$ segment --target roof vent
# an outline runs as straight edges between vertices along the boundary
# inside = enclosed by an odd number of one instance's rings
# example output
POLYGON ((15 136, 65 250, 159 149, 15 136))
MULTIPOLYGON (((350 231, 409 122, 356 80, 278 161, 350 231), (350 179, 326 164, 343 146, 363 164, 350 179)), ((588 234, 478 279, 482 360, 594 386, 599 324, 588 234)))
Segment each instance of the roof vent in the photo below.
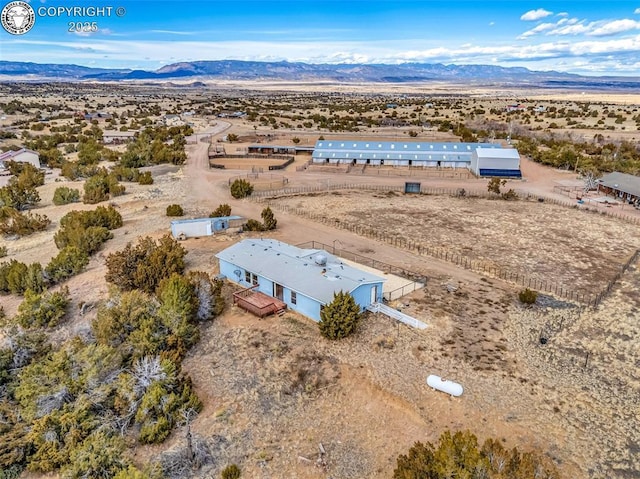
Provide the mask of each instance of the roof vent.
POLYGON ((323 254, 317 254, 314 258, 315 263, 318 265, 323 266, 327 264, 327 256, 323 254))

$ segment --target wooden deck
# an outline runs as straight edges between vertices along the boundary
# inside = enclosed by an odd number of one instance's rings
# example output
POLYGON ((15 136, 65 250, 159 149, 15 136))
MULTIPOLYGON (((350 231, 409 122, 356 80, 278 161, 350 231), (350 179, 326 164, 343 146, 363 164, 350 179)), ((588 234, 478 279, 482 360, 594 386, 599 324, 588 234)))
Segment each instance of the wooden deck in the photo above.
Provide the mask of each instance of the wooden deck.
POLYGON ((233 300, 235 304, 249 312, 261 318, 284 310, 287 308, 287 304, 275 298, 254 290, 257 287, 255 286, 235 293, 233 293, 233 300))

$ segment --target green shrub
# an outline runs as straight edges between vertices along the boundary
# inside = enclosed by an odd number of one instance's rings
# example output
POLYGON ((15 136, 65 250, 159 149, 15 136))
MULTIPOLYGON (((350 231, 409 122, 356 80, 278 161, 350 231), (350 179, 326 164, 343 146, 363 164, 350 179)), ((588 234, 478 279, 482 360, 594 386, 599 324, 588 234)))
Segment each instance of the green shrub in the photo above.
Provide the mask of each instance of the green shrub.
POLYGON ((25 291, 24 299, 18 308, 18 313, 14 319, 20 325, 25 328, 55 327, 65 315, 67 306, 69 302, 69 295, 67 287, 57 292, 50 292, 36 293, 29 289, 25 291))
POLYGON ((28 289, 37 292, 44 290, 44 278, 42 270, 42 266, 38 263, 33 263, 29 266, 14 259, 10 261, 0 264, 0 292, 16 294, 22 294, 28 289))
POLYGON ((226 204, 221 204, 208 216, 212 218, 230 216, 232 210, 230 205, 226 204))
POLYGON ((241 471, 239 467, 235 464, 231 464, 224 469, 221 474, 221 478, 224 479, 239 479, 241 475, 241 471))
POLYGON ((70 245, 66 245, 49 263, 45 269, 46 274, 49 280, 54 283, 58 283, 78 274, 86 267, 89 262, 89 257, 87 253, 76 246, 70 245))
POLYGON ((87 179, 84 185, 84 189, 83 202, 86 204, 93 204, 108 200, 109 198, 122 195, 125 191, 125 187, 119 184, 115 175, 107 173, 103 168, 99 173, 87 179))
POLYGON ((535 291, 531 290, 527 288, 519 292, 518 297, 521 303, 529 305, 535 304, 537 300, 538 293, 535 291))
POLYGON ((53 203, 57 206, 63 205, 80 201, 80 195, 79 190, 66 187, 60 187, 55 190, 53 198, 53 203))
POLYGON ((122 250, 108 255, 106 259, 107 272, 105 277, 107 281, 115 285, 122 290, 127 291, 135 289, 140 289, 150 294, 155 293, 158 286, 163 279, 169 277, 174 273, 182 273, 184 269, 184 258, 186 251, 180 244, 169 235, 165 235, 157 242, 148 237, 140 238, 136 247, 129 244, 122 250))
POLYGON ((6 246, 0 246, 0 258, 6 257, 8 254, 8 250, 6 246))
POLYGON ((277 226, 277 220, 274 215, 272 210, 268 206, 261 211, 261 216, 263 220, 263 227, 265 231, 275 230, 277 226))
POLYGON ((172 204, 166 207, 166 216, 174 217, 179 216, 183 216, 184 212, 181 206, 177 204, 172 204))
POLYGON ((12 175, 14 175, 23 186, 27 187, 31 186, 36 187, 44 185, 45 181, 45 177, 44 172, 40 170, 30 163, 10 161, 6 163, 6 167, 12 175))
POLYGON ((247 180, 241 179, 237 179, 233 181, 230 187, 230 191, 232 196, 237 199, 245 198, 251 195, 253 191, 253 186, 247 180))
POLYGON ((140 171, 136 168, 125 167, 120 165, 118 165, 111 170, 111 174, 119 181, 138 182, 140 177, 140 171))
POLYGON ((75 246, 88 255, 92 254, 99 249, 102 243, 113 237, 109 230, 119 228, 123 223, 121 214, 111 206, 107 207, 99 206, 95 210, 89 211, 72 211, 66 214, 60 221, 60 229, 54 236, 54 240, 58 248, 62 249, 68 246, 75 246))
POLYGON ((99 173, 101 168, 94 164, 86 165, 76 162, 65 161, 62 165, 61 170, 61 175, 69 179, 70 180, 74 180, 82 178, 89 178, 99 173))
POLYGON ((437 444, 416 442, 409 450, 407 454, 401 454, 397 459, 397 464, 393 474, 393 479, 414 479, 431 478, 436 479, 453 477, 460 478, 482 477, 488 479, 513 478, 531 478, 560 479, 557 470, 544 456, 534 452, 521 453, 517 448, 505 449, 501 441, 489 438, 480 446, 475 435, 468 431, 458 431, 453 434, 449 431, 444 431, 440 436, 437 444))
POLYGON ((0 208, 0 233, 7 235, 27 236, 36 232, 45 230, 51 222, 46 215, 42 215, 29 213, 23 213, 12 207, 5 206, 0 208))
POLYGON ((321 335, 330 340, 342 339, 352 334, 355 330, 358 324, 360 317, 360 308, 353 297, 348 293, 341 291, 334 295, 333 301, 325 306, 320 313, 321 318, 318 324, 321 335))
POLYGON ((154 182, 151 172, 147 171, 142 173, 141 173, 138 178, 138 183, 141 185, 152 185, 154 182))
POLYGON ((264 224, 254 219, 249 219, 243 226, 243 230, 246 231, 264 231, 264 224))

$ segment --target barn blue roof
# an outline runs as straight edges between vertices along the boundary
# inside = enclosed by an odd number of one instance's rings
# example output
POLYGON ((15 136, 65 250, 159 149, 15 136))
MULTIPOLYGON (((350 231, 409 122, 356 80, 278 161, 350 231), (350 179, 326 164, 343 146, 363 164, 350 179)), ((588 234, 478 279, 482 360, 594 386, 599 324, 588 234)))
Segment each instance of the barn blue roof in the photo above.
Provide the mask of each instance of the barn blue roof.
POLYGON ((443 160, 456 161, 470 161, 471 155, 477 148, 501 148, 500 144, 494 143, 431 142, 411 142, 407 141, 401 142, 378 141, 372 140, 364 141, 342 140, 320 140, 316 142, 312 157, 320 159, 342 158, 359 159, 381 159, 439 161, 443 160))
POLYGON ((323 250, 313 249, 303 249, 272 239, 245 239, 216 254, 217 258, 259 275, 324 304, 330 303, 335 293, 342 291, 351 292, 363 284, 383 283, 385 279, 344 263, 340 259, 323 250))

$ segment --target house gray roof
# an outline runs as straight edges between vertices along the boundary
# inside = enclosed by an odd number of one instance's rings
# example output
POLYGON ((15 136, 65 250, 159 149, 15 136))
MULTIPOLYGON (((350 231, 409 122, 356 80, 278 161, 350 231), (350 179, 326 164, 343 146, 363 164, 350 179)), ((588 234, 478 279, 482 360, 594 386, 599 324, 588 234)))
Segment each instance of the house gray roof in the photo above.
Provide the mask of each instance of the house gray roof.
POLYGON ((614 172, 604 176, 599 182, 604 186, 629 194, 640 197, 640 177, 619 172, 614 172))
POLYGON ((316 300, 322 304, 327 304, 331 302, 335 293, 342 291, 350 293, 363 284, 383 283, 385 279, 343 263, 341 259, 323 250, 311 249, 303 249, 271 239, 245 239, 214 255, 219 259, 266 278, 296 292, 316 300))
POLYGON ((10 150, 0 154, 0 161, 5 160, 3 161, 8 161, 17 156, 23 153, 30 153, 38 155, 39 154, 35 151, 28 149, 24 148, 20 148, 22 149, 16 151, 10 150))
POLYGON ((320 159, 343 158, 381 159, 385 160, 390 159, 421 160, 426 161, 470 161, 472 152, 478 148, 501 148, 500 144, 486 143, 436 142, 394 142, 370 140, 364 141, 342 140, 318 140, 316 144, 312 157, 320 159))

